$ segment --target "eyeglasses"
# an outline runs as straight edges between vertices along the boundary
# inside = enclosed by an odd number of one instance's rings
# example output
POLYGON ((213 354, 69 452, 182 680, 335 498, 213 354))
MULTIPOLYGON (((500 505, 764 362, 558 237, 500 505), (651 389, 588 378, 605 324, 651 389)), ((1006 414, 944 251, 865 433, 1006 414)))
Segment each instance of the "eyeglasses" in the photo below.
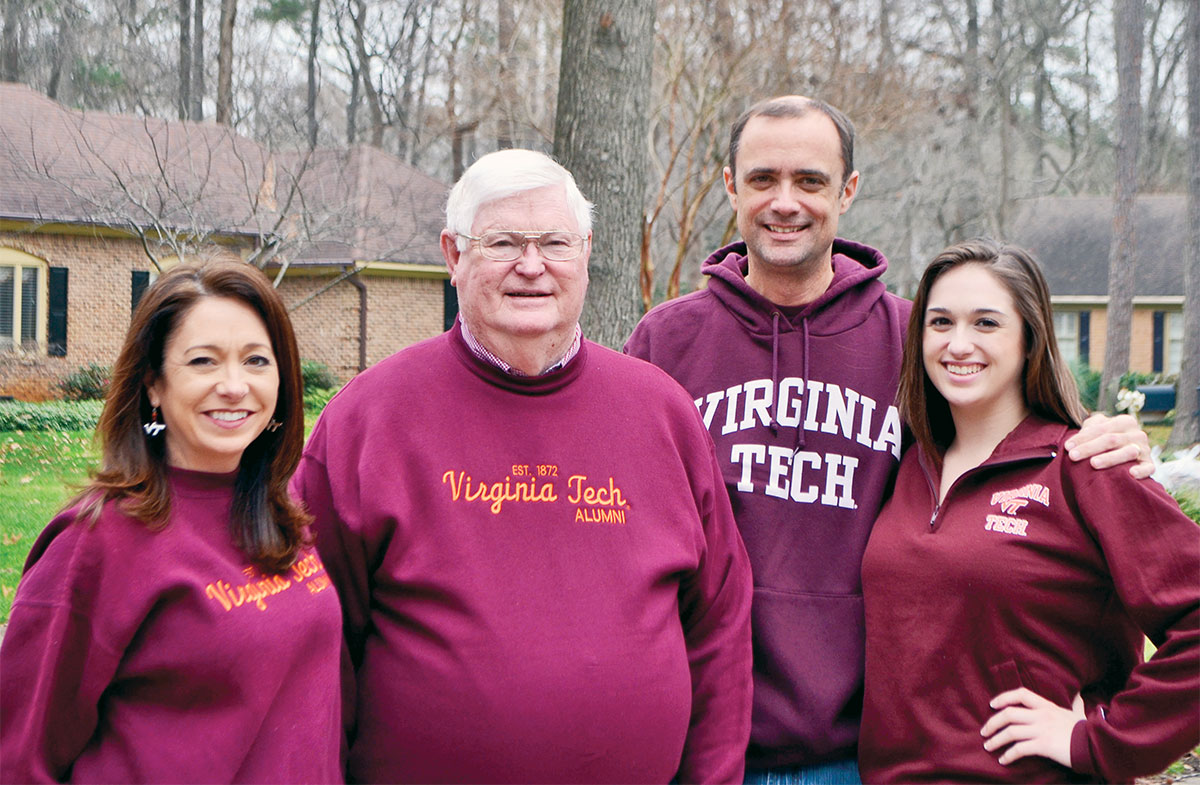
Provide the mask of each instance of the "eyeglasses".
POLYGON ((482 255, 487 259, 504 262, 516 261, 524 254, 526 245, 533 241, 544 258, 551 261, 569 261, 579 257, 586 242, 586 238, 574 232, 560 231, 534 232, 512 231, 491 231, 478 236, 459 234, 459 236, 476 242, 482 255))

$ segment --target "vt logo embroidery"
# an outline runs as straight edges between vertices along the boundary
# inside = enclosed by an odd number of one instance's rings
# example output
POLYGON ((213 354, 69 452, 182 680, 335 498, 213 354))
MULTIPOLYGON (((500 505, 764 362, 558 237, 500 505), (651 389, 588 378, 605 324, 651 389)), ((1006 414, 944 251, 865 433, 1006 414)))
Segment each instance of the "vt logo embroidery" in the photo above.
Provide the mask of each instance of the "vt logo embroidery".
POLYGON ((1021 510, 1031 502, 1036 502, 1045 507, 1049 507, 1049 489, 1041 484, 1032 483, 1017 489, 997 492, 992 495, 990 504, 999 506, 1004 515, 990 514, 986 516, 985 530, 1025 537, 1027 533, 1028 520, 1015 517, 1021 510))

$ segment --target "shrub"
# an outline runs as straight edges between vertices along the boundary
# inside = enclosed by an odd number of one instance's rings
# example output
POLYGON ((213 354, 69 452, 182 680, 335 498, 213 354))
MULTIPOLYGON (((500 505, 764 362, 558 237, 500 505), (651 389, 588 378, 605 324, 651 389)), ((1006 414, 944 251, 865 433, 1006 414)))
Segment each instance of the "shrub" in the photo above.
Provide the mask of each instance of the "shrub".
POLYGON ((306 396, 310 393, 331 388, 335 390, 340 386, 340 382, 328 368, 325 364, 316 361, 302 360, 301 365, 301 372, 304 392, 306 396))
POLYGON ((57 383, 57 388, 63 392, 65 398, 71 401, 102 400, 106 394, 111 375, 111 368, 97 363, 91 363, 74 370, 57 383))
POLYGON ((317 389, 305 392, 304 399, 304 407, 306 414, 313 415, 319 414, 332 397, 337 393, 339 388, 335 386, 330 388, 317 389))
POLYGON ((81 401, 54 401, 42 403, 30 403, 14 401, 0 401, 0 431, 26 430, 31 431, 68 431, 91 430, 95 428, 101 413, 103 402, 94 400, 81 401))
POLYGON ((1079 391, 1081 400, 1085 408, 1090 412, 1095 411, 1098 404, 1099 393, 1101 377, 1101 373, 1088 367, 1084 361, 1079 360, 1071 366, 1079 391))
POLYGON ((1128 371, 1119 378, 1118 389, 1125 389, 1134 390, 1141 385, 1167 383, 1166 378, 1160 374, 1147 373, 1132 371, 1128 371))

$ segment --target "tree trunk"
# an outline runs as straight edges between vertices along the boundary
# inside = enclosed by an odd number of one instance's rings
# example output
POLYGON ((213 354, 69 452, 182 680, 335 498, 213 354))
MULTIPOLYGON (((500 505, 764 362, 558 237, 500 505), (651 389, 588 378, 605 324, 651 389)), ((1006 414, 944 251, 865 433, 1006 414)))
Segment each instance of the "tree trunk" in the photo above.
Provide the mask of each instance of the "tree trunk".
POLYGON ((1169 445, 1180 447, 1200 442, 1200 403, 1197 392, 1200 381, 1200 4, 1192 2, 1188 13, 1187 78, 1188 152, 1189 168, 1187 207, 1188 233, 1186 250, 1183 317, 1184 325, 1181 368, 1177 385, 1175 424, 1169 438, 1169 445))
POLYGON ((1114 14, 1118 87, 1116 171, 1108 293, 1106 347, 1099 402, 1100 410, 1110 410, 1114 405, 1120 378, 1129 368, 1136 243, 1134 219, 1138 186, 1138 156, 1141 132, 1140 88, 1144 14, 1143 0, 1116 0, 1114 14))
POLYGON ((497 132, 496 143, 499 150, 513 147, 514 117, 514 106, 517 99, 514 44, 515 34, 515 23, 511 0, 497 0, 497 56, 499 67, 499 84, 500 110, 497 114, 497 132))
POLYGON ((178 73, 179 81, 178 110, 179 120, 188 120, 191 104, 190 91, 192 71, 191 18, 191 6, 189 0, 179 0, 178 5, 179 37, 179 56, 178 73))
POLYGON ((220 124, 232 125, 233 99, 232 88, 233 42, 234 30, 237 8, 237 0, 221 0, 221 8, 218 59, 218 77, 216 111, 216 122, 220 124))
POLYGON ((639 284, 641 248, 645 218, 643 204, 649 178, 646 141, 654 34, 655 0, 564 0, 563 34, 554 151, 556 158, 573 173, 584 195, 596 203, 590 270, 591 283, 582 321, 587 336, 614 349, 621 346, 642 314, 639 284))
POLYGON ((320 37, 320 0, 312 0, 309 34, 309 44, 307 62, 307 89, 306 112, 308 127, 308 134, 309 148, 314 149, 317 144, 318 127, 316 106, 317 100, 317 60, 320 37))
POLYGON ((20 61, 21 47, 18 20, 24 10, 24 0, 4 0, 4 15, 2 53, 0 57, 0 80, 12 82, 20 81, 21 77, 20 61))
POLYGON ((56 46, 53 52, 53 62, 45 93, 48 97, 57 101, 62 100, 59 95, 59 91, 64 65, 69 67, 72 54, 71 37, 71 25, 69 19, 70 13, 64 8, 61 12, 56 40, 56 46))
POLYGON ((382 148, 384 128, 382 109, 379 95, 374 84, 370 65, 371 57, 366 48, 365 30, 367 9, 365 0, 354 0, 357 13, 351 12, 354 28, 356 52, 359 60, 359 73, 371 120, 371 146, 382 148))
POLYGON ((190 116, 193 121, 199 122, 203 120, 204 78, 205 61, 204 56, 204 0, 194 0, 193 45, 192 63, 191 98, 191 107, 190 116))

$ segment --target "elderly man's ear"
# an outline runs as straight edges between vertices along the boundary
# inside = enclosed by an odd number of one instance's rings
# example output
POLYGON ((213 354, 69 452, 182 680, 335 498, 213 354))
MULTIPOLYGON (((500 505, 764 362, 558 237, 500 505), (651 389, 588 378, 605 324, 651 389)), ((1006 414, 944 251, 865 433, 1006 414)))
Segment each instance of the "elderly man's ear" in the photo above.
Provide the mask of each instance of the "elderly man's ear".
POLYGON ((442 253, 450 275, 451 284, 455 285, 455 275, 457 266, 462 252, 457 248, 457 234, 448 229, 442 229, 440 236, 440 245, 442 253))

